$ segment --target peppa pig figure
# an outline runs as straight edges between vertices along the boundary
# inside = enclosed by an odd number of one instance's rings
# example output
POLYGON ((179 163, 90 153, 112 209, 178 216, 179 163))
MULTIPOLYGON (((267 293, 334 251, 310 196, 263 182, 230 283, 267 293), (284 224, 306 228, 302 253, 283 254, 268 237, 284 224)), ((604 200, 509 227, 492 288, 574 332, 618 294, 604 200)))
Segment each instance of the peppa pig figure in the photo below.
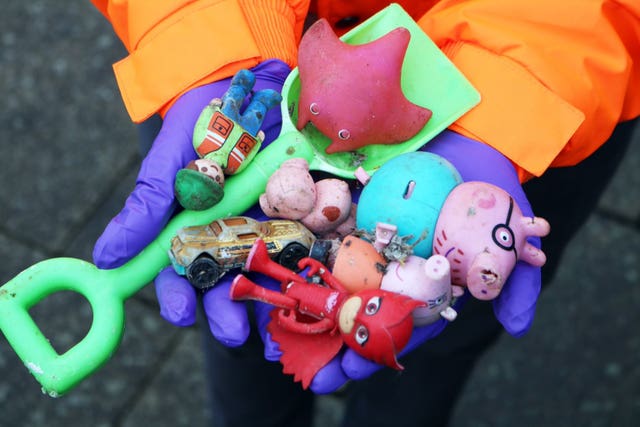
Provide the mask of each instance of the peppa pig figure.
POLYGON ((483 182, 466 182, 456 187, 448 196, 441 210, 435 229, 433 252, 445 256, 453 267, 451 271, 453 284, 467 287, 473 296, 482 300, 491 300, 498 296, 505 282, 519 259, 540 268, 546 261, 545 253, 526 241, 528 236, 544 236, 549 233, 550 227, 548 221, 538 217, 525 217, 511 196, 499 187, 483 182))
POLYGON ((298 220, 317 235, 324 237, 333 237, 333 233, 337 232, 342 235, 349 234, 355 227, 355 206, 352 202, 350 190, 347 183, 339 179, 329 178, 314 182, 309 172, 309 166, 306 160, 301 158, 296 158, 285 161, 277 171, 268 180, 265 191, 260 197, 259 202, 264 213, 269 217, 298 220))
POLYGON ((452 321, 457 317, 457 312, 451 306, 454 297, 462 295, 463 291, 461 287, 451 285, 451 278, 449 261, 443 255, 433 255, 427 259, 410 254, 403 262, 394 261, 388 264, 381 283, 381 289, 405 295, 417 300, 425 302, 428 306, 416 308, 413 312, 414 325, 419 326, 428 325, 442 318, 452 321))

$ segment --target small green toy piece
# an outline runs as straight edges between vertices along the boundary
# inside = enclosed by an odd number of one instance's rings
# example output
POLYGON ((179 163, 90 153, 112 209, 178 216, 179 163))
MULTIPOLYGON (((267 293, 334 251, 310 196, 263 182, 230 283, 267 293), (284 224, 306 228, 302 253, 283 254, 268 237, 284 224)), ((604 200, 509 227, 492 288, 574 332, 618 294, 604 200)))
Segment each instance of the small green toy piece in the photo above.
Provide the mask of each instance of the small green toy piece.
POLYGON ((252 89, 255 83, 255 76, 251 71, 242 69, 233 77, 229 88, 222 98, 214 98, 203 110, 194 126, 193 145, 200 158, 191 162, 177 173, 174 190, 177 199, 185 209, 198 211, 207 209, 218 203, 224 195, 224 175, 232 175, 243 170, 257 153, 264 139, 264 133, 259 130, 267 111, 280 103, 282 98, 279 93, 271 89, 264 89, 252 94, 252 89), (242 114, 240 110, 245 99, 248 95, 252 95, 249 103, 242 114))

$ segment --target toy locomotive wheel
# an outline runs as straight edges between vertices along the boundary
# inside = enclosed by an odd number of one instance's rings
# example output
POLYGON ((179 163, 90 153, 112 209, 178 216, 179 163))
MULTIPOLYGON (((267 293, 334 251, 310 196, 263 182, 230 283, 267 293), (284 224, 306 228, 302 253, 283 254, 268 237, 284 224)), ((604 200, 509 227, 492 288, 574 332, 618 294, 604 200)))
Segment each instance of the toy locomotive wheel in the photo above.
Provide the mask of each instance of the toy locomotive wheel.
POLYGON ((222 269, 218 263, 210 257, 206 255, 201 255, 191 263, 187 269, 187 279, 195 288, 203 290, 208 288, 214 286, 221 276, 222 274, 222 269))
POLYGON ((299 271, 298 262, 303 258, 309 256, 309 249, 303 245, 299 243, 294 242, 287 245, 281 252, 277 260, 278 263, 287 268, 294 271, 299 271))

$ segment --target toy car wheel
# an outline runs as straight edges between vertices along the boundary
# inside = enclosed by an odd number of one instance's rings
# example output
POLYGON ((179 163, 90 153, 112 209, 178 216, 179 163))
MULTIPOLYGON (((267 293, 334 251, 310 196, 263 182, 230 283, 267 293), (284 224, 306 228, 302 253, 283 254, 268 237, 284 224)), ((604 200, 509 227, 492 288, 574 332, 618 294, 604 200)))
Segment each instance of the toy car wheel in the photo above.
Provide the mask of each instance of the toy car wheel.
POLYGON ((309 255, 309 249, 303 245, 299 243, 294 242, 286 246, 281 252, 278 258, 278 263, 287 268, 295 271, 299 270, 298 265, 299 260, 309 255))
POLYGON ((219 264, 209 256, 205 255, 201 255, 190 264, 187 269, 187 278, 189 281, 195 288, 204 290, 215 285, 221 276, 222 274, 222 270, 219 264))
POLYGON ((320 262, 325 265, 327 265, 330 254, 334 247, 334 243, 330 240, 320 239, 316 239, 311 246, 308 256, 320 262))

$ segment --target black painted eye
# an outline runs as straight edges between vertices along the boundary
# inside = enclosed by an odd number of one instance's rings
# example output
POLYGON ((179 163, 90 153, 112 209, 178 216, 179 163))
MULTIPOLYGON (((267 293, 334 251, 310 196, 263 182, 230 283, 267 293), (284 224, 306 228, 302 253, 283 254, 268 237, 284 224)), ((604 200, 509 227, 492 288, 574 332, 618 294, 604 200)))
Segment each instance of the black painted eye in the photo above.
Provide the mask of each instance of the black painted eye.
POLYGON ((493 239, 497 246, 505 250, 510 251, 514 249, 515 243, 515 237, 513 231, 509 227, 504 225, 500 225, 495 227, 493 231, 493 239))
POLYGON ((360 325, 357 329, 355 333, 355 339, 358 344, 362 346, 367 342, 369 335, 368 331, 366 327, 362 325, 360 325))
POLYGON ((345 140, 349 139, 351 135, 350 134, 349 130, 345 129, 340 129, 342 130, 338 131, 338 137, 343 140, 345 140))
POLYGON ((434 299, 428 300, 428 304, 429 308, 432 308, 443 304, 446 300, 446 293, 445 293, 434 299))

